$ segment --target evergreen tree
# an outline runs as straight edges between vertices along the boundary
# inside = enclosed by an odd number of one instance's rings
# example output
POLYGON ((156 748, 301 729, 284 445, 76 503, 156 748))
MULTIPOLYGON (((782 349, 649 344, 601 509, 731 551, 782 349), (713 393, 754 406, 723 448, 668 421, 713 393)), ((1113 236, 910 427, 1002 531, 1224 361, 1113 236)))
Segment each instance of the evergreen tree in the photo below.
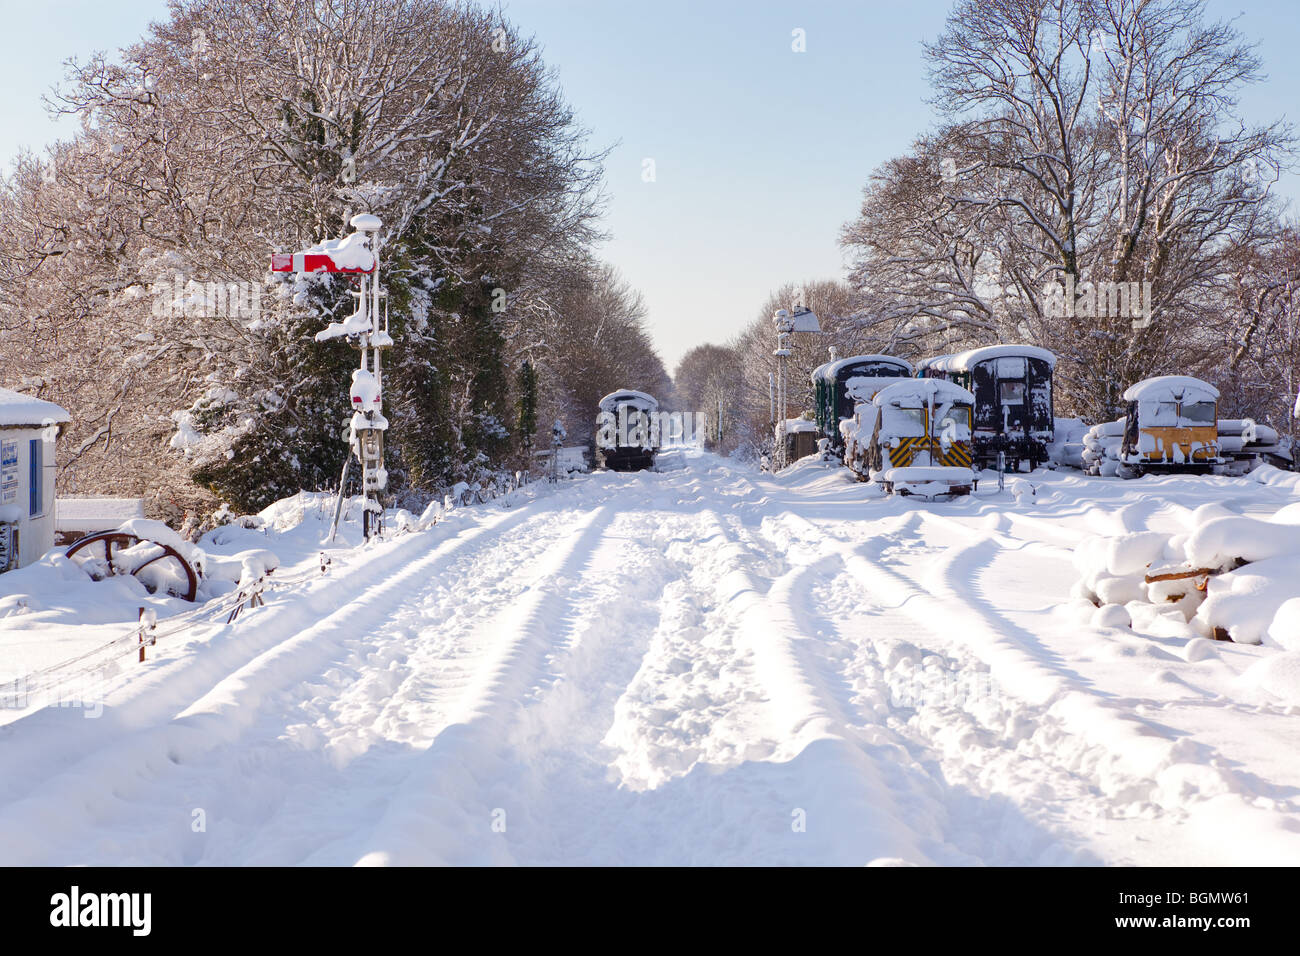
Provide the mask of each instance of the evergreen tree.
POLYGON ((537 421, 537 379, 535 370, 530 359, 525 359, 522 363, 518 374, 517 387, 518 396, 516 404, 518 414, 517 427, 525 462, 530 464, 532 447, 537 421))

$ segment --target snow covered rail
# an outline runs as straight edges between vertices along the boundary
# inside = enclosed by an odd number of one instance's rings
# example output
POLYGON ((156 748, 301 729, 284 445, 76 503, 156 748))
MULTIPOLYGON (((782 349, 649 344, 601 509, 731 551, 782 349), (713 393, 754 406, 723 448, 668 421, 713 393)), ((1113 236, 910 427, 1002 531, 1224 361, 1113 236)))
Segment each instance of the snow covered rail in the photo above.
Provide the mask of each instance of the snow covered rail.
MULTIPOLYGON (((265 606, 267 589, 284 591, 328 573, 339 562, 338 555, 320 554, 320 562, 290 575, 280 575, 265 555, 249 552, 254 559, 246 562, 236 588, 229 593, 159 622, 152 611, 140 610, 140 621, 103 643, 68 658, 0 681, 0 691, 7 700, 60 700, 60 689, 99 681, 106 672, 131 656, 145 662, 149 648, 164 640, 185 635, 199 636, 208 630, 236 624, 245 610, 265 606)), ((149 565, 166 556, 184 564, 187 556, 165 541, 156 541, 131 532, 135 526, 129 524, 118 530, 95 536, 97 545, 104 550, 104 559, 90 558, 101 564, 134 554, 139 566, 149 565)), ((454 507, 503 499, 508 507, 508 496, 526 485, 521 475, 515 475, 504 485, 464 485, 455 497, 449 495, 445 510, 419 523, 411 516, 398 522, 394 537, 437 523, 454 507)), ((206 569, 207 557, 198 554, 206 569)))

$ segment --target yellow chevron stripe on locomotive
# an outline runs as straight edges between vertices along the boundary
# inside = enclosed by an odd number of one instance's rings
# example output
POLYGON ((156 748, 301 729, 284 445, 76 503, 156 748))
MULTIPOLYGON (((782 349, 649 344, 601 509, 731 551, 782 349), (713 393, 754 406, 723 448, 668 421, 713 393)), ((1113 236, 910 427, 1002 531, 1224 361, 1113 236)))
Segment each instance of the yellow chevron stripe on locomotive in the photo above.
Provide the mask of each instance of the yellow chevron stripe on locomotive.
POLYGON ((900 437, 895 439, 896 445, 890 449, 889 458, 892 467, 906 467, 910 466, 919 445, 927 439, 923 437, 900 437))
POLYGON ((971 448, 966 443, 956 442, 951 445, 947 454, 941 456, 941 462, 944 466, 955 467, 971 467, 973 459, 971 448))
POLYGON ((939 452, 939 442, 933 442, 925 435, 915 437, 900 437, 895 440, 896 444, 890 451, 890 464, 895 467, 907 467, 912 464, 919 450, 931 452, 931 459, 942 465, 952 467, 972 467, 973 454, 969 444, 960 442, 951 444, 946 454, 939 452))

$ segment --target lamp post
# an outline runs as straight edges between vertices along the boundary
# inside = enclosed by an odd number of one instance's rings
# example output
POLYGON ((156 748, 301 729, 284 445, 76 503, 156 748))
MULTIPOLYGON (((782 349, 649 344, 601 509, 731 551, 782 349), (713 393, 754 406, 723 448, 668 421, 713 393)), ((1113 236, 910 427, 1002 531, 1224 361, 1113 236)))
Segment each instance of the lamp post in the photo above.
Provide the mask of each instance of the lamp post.
POLYGON ((791 336, 797 332, 820 333, 820 325, 816 314, 805 307, 797 307, 794 312, 780 308, 772 315, 777 337, 777 347, 773 353, 777 362, 775 406, 774 441, 776 446, 773 458, 776 471, 787 465, 785 446, 785 425, 788 414, 788 359, 792 351, 791 336))
POLYGON ((552 430, 552 447, 550 483, 558 483, 559 471, 559 456, 562 446, 567 434, 563 424, 557 419, 554 423, 552 430))

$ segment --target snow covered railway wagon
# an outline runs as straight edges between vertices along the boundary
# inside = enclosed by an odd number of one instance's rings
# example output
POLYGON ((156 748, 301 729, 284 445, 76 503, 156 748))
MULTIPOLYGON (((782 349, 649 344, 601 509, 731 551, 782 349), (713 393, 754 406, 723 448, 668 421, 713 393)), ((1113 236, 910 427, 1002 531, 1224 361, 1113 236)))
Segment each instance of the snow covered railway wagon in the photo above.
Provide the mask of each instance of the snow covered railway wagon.
POLYGON ((818 438, 827 438, 830 450, 841 456, 844 451, 844 442, 840 430, 840 422, 853 418, 857 404, 869 403, 880 389, 902 378, 910 378, 915 374, 912 365, 904 360, 888 355, 871 354, 843 358, 821 365, 810 374, 814 392, 815 417, 818 438))
POLYGON ((941 379, 907 379, 880 388, 869 403, 858 404, 854 417, 842 423, 841 432, 845 440, 845 462, 861 479, 879 482, 888 493, 915 494, 930 497, 969 494, 976 485, 977 473, 973 468, 971 419, 974 397, 970 391, 941 379))
POLYGON ((1219 432, 1217 414, 1218 390, 1205 382, 1191 377, 1171 375, 1147 379, 1128 388, 1123 395, 1127 408, 1119 454, 1118 474, 1122 477, 1136 477, 1148 472, 1171 472, 1212 473, 1225 463, 1219 451, 1219 432))
POLYGON ((631 471, 652 468, 655 460, 655 417, 658 410, 658 400, 645 393, 628 389, 621 389, 607 395, 599 401, 595 442, 595 459, 598 467, 614 471, 631 471))
POLYGON ((1005 454, 1007 470, 1018 471, 1023 461, 1031 471, 1049 461, 1048 447, 1054 440, 1053 372, 1057 357, 1049 350, 1027 345, 995 345, 930 359, 921 363, 919 373, 922 377, 943 379, 966 389, 974 396, 972 445, 977 466, 983 468, 996 467, 999 451, 1005 454))

